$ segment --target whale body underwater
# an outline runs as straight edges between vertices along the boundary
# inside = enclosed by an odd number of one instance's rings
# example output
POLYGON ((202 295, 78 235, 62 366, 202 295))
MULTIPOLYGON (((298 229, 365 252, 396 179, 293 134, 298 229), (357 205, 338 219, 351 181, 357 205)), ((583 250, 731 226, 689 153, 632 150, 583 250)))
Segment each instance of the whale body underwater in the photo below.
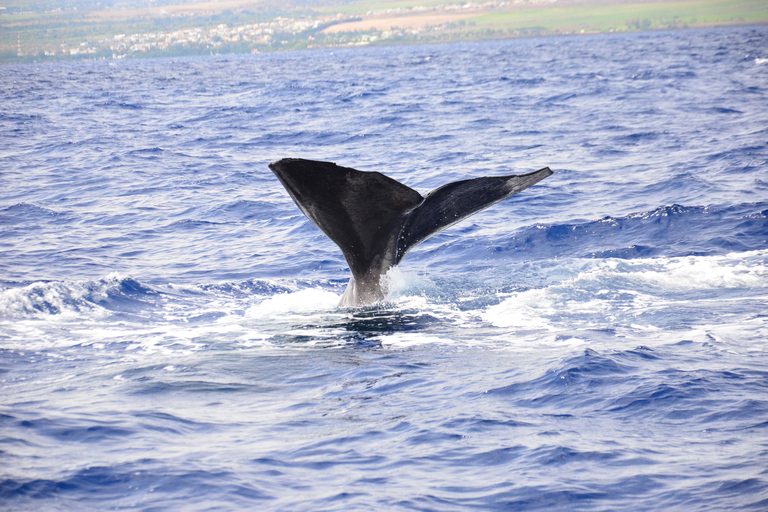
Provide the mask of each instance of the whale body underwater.
POLYGON ((303 213, 341 249, 352 275, 339 303, 339 307, 360 307, 373 304, 384 299, 381 278, 389 269, 398 264, 409 250, 432 235, 539 182, 553 173, 548 167, 527 174, 476 178, 452 182, 437 188, 423 196, 407 186, 378 172, 368 172, 340 166, 335 163, 294 158, 288 158, 270 163, 269 167, 275 174, 303 213))

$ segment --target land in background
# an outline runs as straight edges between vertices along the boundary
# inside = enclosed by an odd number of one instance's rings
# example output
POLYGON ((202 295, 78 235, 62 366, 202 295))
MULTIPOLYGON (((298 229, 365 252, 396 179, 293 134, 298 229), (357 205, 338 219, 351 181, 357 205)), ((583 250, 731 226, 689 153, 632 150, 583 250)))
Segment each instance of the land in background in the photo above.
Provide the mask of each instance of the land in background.
POLYGON ((318 0, 311 2, 299 0, 226 0, 219 2, 198 2, 186 0, 0 0, 0 45, 0 63, 84 59, 114 59, 138 57, 251 52, 391 44, 407 44, 516 37, 679 29, 768 23, 768 2, 764 0, 550 0, 491 0, 483 2, 453 2, 449 0, 318 0))

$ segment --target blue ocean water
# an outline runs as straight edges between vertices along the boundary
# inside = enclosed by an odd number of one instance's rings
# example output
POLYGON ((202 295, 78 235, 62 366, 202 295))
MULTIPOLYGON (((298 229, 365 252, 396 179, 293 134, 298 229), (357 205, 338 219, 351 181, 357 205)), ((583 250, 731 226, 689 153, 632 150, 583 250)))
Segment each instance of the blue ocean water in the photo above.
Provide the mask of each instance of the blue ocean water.
POLYGON ((0 66, 0 507, 4 510, 766 510, 768 501, 768 27, 743 28, 171 59, 0 66), (422 192, 464 178, 527 172, 549 165, 554 176, 424 242, 387 276, 390 291, 385 303, 362 309, 336 308, 349 274, 339 250, 302 215, 266 165, 284 156, 328 160, 362 170, 382 172, 422 192))

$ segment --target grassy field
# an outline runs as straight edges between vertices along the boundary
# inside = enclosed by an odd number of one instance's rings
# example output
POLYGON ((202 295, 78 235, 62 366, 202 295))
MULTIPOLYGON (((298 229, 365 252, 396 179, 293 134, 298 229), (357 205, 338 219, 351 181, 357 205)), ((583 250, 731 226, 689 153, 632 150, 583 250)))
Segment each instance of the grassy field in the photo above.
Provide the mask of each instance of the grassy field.
POLYGON ((685 26, 689 27, 764 22, 768 19, 768 2, 761 0, 694 0, 688 1, 645 3, 629 3, 614 5, 592 5, 554 6, 549 8, 517 10, 490 13, 471 18, 478 28, 489 28, 522 29, 538 27, 556 32, 572 32, 577 31, 594 32, 659 29, 685 26))

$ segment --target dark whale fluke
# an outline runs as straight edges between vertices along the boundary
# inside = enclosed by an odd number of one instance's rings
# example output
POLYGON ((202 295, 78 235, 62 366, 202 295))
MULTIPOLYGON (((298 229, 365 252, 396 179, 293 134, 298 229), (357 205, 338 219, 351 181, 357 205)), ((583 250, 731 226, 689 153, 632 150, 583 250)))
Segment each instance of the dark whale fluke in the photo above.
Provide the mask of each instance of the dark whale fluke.
POLYGON ((304 214, 334 242, 339 246, 351 270, 352 277, 341 299, 340 306, 362 306, 374 303, 385 298, 380 283, 382 275, 399 263, 408 250, 437 232, 467 217, 531 186, 552 174, 548 167, 528 174, 469 179, 446 184, 423 196, 414 190, 378 172, 366 172, 339 166, 334 163, 292 158, 287 158, 269 164, 270 169, 274 172, 304 214))

